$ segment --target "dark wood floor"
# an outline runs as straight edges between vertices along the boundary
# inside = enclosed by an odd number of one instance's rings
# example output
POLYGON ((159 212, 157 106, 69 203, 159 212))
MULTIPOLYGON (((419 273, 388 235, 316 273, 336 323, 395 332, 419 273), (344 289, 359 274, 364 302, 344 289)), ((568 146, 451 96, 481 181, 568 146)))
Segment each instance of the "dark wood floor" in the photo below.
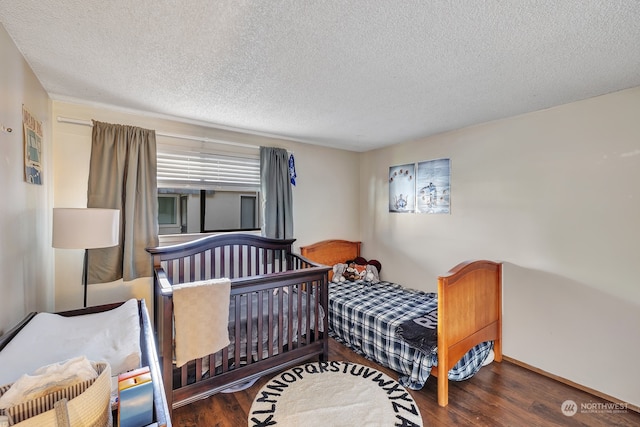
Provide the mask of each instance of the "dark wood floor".
MULTIPOLYGON (((598 409, 599 404, 609 403, 604 400, 504 360, 482 368, 472 379, 462 382, 449 382, 449 406, 442 408, 437 405, 437 378, 430 378, 422 390, 410 392, 420 408, 425 426, 629 426, 640 426, 640 414, 629 409, 616 413, 598 409), (571 417, 563 415, 560 405, 568 399, 576 403, 577 413, 571 417)), ((263 378, 247 390, 230 394, 221 393, 174 410, 173 425, 180 427, 235 427, 247 425, 247 418, 254 396, 270 378, 263 378)), ((330 340, 330 360, 345 360, 373 367, 396 379, 397 374, 361 357, 335 341, 330 340)))

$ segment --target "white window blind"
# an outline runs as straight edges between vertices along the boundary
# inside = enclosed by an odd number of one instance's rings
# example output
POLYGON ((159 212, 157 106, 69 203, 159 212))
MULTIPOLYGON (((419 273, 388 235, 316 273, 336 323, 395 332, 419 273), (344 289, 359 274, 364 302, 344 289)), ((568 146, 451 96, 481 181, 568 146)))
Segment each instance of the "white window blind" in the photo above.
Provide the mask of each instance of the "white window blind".
POLYGON ((230 189, 260 191, 260 162, 258 154, 253 155, 247 154, 237 155, 208 152, 202 148, 196 149, 189 147, 182 148, 174 146, 157 145, 157 170, 158 188, 169 188, 230 189))

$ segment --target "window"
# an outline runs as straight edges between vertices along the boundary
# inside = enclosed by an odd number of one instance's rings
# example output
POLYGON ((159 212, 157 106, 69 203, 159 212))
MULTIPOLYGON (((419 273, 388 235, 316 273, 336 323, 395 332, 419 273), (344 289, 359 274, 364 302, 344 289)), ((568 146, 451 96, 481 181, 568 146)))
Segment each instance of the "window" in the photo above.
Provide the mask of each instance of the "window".
POLYGON ((173 227, 174 228, 178 226, 179 217, 177 204, 178 198, 176 195, 172 195, 158 194, 158 222, 160 227, 163 228, 173 227))
POLYGON ((258 226, 257 218, 258 214, 257 203, 257 196, 241 195, 240 198, 240 224, 242 229, 246 229, 257 228, 258 226))
POLYGON ((215 144, 200 143, 180 145, 158 144, 157 153, 158 198, 160 234, 170 234, 201 233, 246 230, 259 230, 261 222, 259 209, 260 191, 260 164, 259 155, 256 151, 235 153, 222 152, 215 144))

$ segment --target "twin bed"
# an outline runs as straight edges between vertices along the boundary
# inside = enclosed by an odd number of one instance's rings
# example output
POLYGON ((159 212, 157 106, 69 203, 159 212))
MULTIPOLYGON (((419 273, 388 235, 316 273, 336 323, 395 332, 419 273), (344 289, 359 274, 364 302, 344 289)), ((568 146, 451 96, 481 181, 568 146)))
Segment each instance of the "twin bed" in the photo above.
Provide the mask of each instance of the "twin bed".
MULTIPOLYGON (((329 335, 368 357, 399 372, 402 382, 410 388, 421 389, 430 373, 438 376, 438 403, 445 407, 448 402, 448 379, 466 379, 475 373, 492 350, 496 361, 501 361, 501 264, 488 261, 463 262, 438 279, 438 295, 403 290, 395 284, 354 282, 335 283, 331 281, 333 265, 360 258, 360 243, 341 240, 329 240, 300 248, 301 256, 292 252, 293 240, 276 240, 248 234, 226 234, 207 237, 183 244, 148 249, 153 258, 156 313, 155 325, 159 343, 159 357, 169 408, 175 408, 219 392, 233 390, 251 383, 260 377, 293 366, 311 358, 327 360, 329 335), (215 353, 194 359, 179 367, 175 366, 174 346, 176 337, 174 333, 173 289, 175 285, 207 280, 228 277, 231 282, 228 331, 230 344, 215 353), (437 308, 437 354, 422 350, 397 337, 398 325, 429 313, 437 308), (406 299, 408 305, 394 314, 384 306, 398 306, 396 297, 406 299), (380 300, 374 300, 374 289, 381 292, 380 300), (374 307, 374 314, 366 313, 365 306, 374 307)), ((220 301, 214 301, 214 310, 220 309, 220 301)))
MULTIPOLYGON (((384 282, 375 283, 363 281, 352 282, 331 280, 329 287, 329 330, 336 339, 366 357, 394 370, 400 374, 399 382, 410 389, 421 389, 431 373, 438 378, 438 403, 442 406, 448 405, 448 380, 464 380, 473 376, 490 357, 497 361, 502 360, 501 333, 501 264, 489 261, 471 261, 458 264, 445 275, 438 277, 438 294, 410 290, 394 283, 384 282), (422 324, 431 317, 437 318, 437 349, 417 346, 418 340, 409 342, 401 337, 401 327, 416 321, 422 324)), ((303 257, 328 265, 334 265, 350 261, 367 262, 360 255, 360 243, 342 240, 328 240, 299 248, 303 257)))

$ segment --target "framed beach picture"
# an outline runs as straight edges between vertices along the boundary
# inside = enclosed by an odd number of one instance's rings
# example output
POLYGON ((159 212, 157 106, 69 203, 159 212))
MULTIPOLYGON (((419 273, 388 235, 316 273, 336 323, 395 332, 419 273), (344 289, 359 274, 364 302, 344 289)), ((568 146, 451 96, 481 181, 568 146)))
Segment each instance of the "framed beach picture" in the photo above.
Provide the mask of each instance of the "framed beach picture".
POLYGON ((398 212, 402 213, 415 211, 415 164, 407 164, 403 165, 389 167, 389 212, 398 212))
POLYGON ((446 214, 450 214, 450 159, 438 159, 417 163, 416 182, 416 212, 421 213, 446 214))

